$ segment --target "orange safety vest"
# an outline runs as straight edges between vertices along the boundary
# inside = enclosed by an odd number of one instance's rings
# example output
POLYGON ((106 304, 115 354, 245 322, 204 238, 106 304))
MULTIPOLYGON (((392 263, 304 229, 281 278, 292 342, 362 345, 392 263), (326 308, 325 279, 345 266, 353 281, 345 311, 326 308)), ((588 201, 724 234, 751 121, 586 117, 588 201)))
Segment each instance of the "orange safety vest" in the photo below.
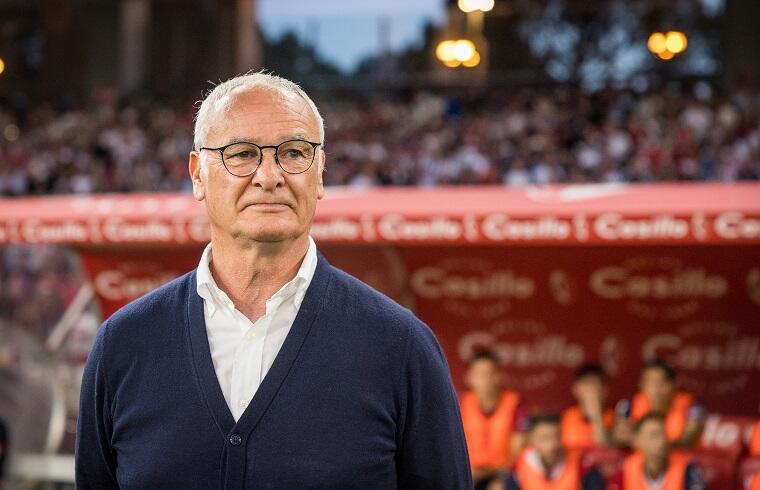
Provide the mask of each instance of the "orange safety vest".
MULTIPOLYGON (((576 405, 568 408, 563 411, 561 421, 561 436, 563 446, 568 449, 586 449, 599 445, 595 439, 594 430, 591 422, 586 419, 580 407, 576 405)), ((611 408, 603 411, 603 425, 608 431, 612 428, 614 421, 614 412, 611 408)))
POLYGON ((760 420, 754 424, 752 431, 749 446, 749 454, 752 456, 760 456, 760 420))
POLYGON ((760 490, 760 473, 756 473, 752 478, 747 490, 760 490))
MULTIPOLYGON (((622 490, 648 490, 649 488, 644 475, 644 459, 642 453, 636 452, 626 458, 623 467, 623 486, 622 490)), ((668 462, 668 467, 661 490, 684 490, 685 471, 688 465, 688 460, 683 456, 675 453, 670 455, 668 462)))
MULTIPOLYGON (((665 414, 665 428, 668 441, 672 442, 680 438, 684 431, 686 425, 689 407, 694 403, 694 396, 685 392, 678 392, 673 399, 667 414, 665 414)), ((631 411, 631 418, 634 423, 650 411, 650 403, 647 397, 641 393, 637 393, 633 399, 631 411)))
POLYGON ((483 413, 476 395, 471 392, 465 393, 460 400, 462 420, 471 464, 473 468, 490 468, 494 469, 505 468, 510 464, 510 443, 514 428, 515 413, 519 402, 519 394, 513 391, 504 391, 492 414, 487 415, 483 413))
POLYGON ((581 490, 581 472, 580 465, 581 455, 580 451, 569 451, 566 456, 565 466, 561 475, 556 480, 548 480, 544 472, 536 468, 527 461, 527 456, 529 449, 521 453, 518 458, 514 469, 515 475, 521 489, 528 490, 581 490))

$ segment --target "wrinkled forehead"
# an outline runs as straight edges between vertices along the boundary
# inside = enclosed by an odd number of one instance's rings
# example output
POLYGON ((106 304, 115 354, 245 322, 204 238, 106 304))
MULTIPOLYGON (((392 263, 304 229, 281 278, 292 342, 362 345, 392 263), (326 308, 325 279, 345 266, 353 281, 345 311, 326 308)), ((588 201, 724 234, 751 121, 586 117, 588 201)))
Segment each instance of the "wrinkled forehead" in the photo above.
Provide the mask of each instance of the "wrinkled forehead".
POLYGON ((307 133, 302 136, 316 141, 319 137, 319 124, 316 115, 306 101, 299 94, 263 87, 239 88, 225 95, 215 102, 210 111, 209 136, 242 136, 236 132, 247 129, 252 125, 265 124, 270 127, 281 127, 287 132, 298 134, 307 133))

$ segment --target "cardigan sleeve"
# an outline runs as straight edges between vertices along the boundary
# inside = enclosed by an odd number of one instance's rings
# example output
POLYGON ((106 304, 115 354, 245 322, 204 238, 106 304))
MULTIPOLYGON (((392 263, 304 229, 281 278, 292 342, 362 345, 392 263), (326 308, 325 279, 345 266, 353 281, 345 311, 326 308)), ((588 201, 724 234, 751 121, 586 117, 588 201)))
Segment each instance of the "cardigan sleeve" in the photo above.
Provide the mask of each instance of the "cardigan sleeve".
POLYGON ((445 357, 436 339, 430 329, 419 321, 414 321, 410 328, 409 344, 405 372, 406 400, 401 427, 401 439, 397 456, 399 488, 430 489, 473 489, 472 478, 457 396, 453 387, 445 357))
POLYGON ((77 489, 119 489, 116 474, 117 462, 115 453, 110 443, 111 439, 112 426, 109 389, 105 369, 103 352, 107 321, 100 329, 90 353, 85 367, 82 381, 75 447, 75 479, 77 489))

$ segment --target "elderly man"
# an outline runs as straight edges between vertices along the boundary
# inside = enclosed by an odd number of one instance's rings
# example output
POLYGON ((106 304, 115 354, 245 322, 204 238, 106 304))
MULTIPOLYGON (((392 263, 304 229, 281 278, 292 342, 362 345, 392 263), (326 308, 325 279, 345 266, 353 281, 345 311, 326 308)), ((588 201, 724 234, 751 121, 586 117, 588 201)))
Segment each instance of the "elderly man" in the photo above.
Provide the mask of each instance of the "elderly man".
POLYGON ((76 453, 77 488, 168 489, 329 488, 470 488, 472 484, 460 414, 444 356, 430 329, 399 305, 334 267, 320 255, 309 233, 317 202, 323 195, 322 174, 325 164, 323 123, 315 104, 296 84, 272 75, 257 73, 233 78, 212 90, 198 110, 189 168, 195 197, 206 204, 212 237, 202 256, 198 268, 126 306, 103 323, 84 372, 76 453))

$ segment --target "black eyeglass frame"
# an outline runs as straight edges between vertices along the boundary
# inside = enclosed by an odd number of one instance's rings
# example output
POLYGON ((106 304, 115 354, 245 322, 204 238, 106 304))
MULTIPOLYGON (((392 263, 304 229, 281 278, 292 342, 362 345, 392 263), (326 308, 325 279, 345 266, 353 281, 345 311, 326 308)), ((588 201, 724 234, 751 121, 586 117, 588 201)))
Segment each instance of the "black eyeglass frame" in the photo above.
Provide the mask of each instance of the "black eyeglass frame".
POLYGON ((199 152, 203 150, 218 151, 224 167, 232 175, 238 177, 247 177, 254 174, 258 169, 263 161, 263 150, 269 148, 274 149, 274 157, 277 164, 284 172, 293 175, 297 175, 305 172, 309 170, 313 164, 316 154, 317 147, 322 145, 322 143, 317 143, 302 139, 293 139, 282 142, 277 145, 271 145, 261 146, 249 141, 237 141, 217 148, 203 147, 197 148, 199 152), (232 172, 227 166, 224 157, 224 151, 229 147, 240 144, 245 144, 253 146, 259 149, 259 159, 258 163, 252 171, 243 175, 239 175, 232 172), (305 169, 299 172, 291 172, 284 168, 280 162, 278 156, 278 150, 280 146, 294 142, 301 142, 310 144, 314 152, 310 163, 305 169))

